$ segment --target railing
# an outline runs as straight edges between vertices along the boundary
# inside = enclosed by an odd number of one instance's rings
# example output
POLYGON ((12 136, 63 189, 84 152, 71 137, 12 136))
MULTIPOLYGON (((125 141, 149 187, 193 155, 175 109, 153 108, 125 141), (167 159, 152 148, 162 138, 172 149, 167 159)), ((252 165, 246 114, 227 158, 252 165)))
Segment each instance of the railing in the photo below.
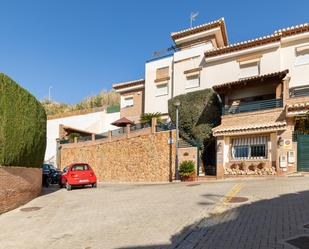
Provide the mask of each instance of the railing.
POLYGON ((240 103, 239 105, 224 107, 222 110, 222 115, 226 115, 233 114, 248 112, 259 111, 263 110, 276 108, 283 107, 283 100, 281 99, 271 99, 269 100, 256 101, 245 103, 240 103))
POLYGON ((140 124, 128 125, 127 127, 123 127, 118 129, 99 134, 93 134, 90 136, 80 136, 73 139, 64 139, 59 141, 60 144, 64 144, 75 143, 90 141, 102 140, 108 140, 112 141, 112 139, 117 137, 118 140, 122 137, 133 137, 138 136, 142 134, 149 134, 157 132, 171 130, 175 129, 175 125, 170 123, 171 124, 156 124, 156 122, 151 122, 149 123, 140 124))
POLYGON ((172 123, 164 124, 160 124, 162 123, 156 125, 156 132, 171 130, 172 130, 176 129, 176 125, 172 123))
POLYGON ((309 96, 309 86, 304 86, 302 87, 298 87, 290 89, 290 96, 291 98, 298 97, 302 97, 309 96))

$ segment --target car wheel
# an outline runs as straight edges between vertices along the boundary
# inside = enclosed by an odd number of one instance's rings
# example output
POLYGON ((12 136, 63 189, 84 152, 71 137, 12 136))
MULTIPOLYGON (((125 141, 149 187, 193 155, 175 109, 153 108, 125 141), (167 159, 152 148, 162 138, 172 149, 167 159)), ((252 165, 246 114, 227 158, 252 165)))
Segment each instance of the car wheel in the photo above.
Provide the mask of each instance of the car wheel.
POLYGON ((93 183, 92 186, 93 188, 97 188, 97 183, 93 183))
POLYGON ((72 190, 72 185, 67 182, 66 184, 66 188, 68 191, 72 190))

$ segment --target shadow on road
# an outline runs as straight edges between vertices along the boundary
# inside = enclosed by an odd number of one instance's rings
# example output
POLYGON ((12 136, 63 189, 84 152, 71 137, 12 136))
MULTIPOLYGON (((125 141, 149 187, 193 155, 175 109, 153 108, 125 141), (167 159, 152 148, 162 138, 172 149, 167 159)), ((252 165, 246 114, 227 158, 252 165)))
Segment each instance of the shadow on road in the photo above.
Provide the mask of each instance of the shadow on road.
POLYGON ((212 249, 225 248, 232 249, 249 248, 272 249, 289 249, 293 248, 304 249, 309 249, 309 229, 305 226, 309 227, 309 191, 300 192, 282 195, 276 198, 257 201, 239 206, 232 206, 227 210, 219 214, 214 214, 182 229, 180 232, 171 237, 171 243, 159 245, 151 245, 127 247, 123 247, 123 249, 144 249, 175 248, 179 249, 184 248, 199 248, 212 249))
POLYGON ((48 188, 44 187, 42 187, 42 190, 40 196, 42 196, 50 194, 55 192, 59 190, 60 190, 60 189, 58 185, 59 184, 50 184, 48 188))

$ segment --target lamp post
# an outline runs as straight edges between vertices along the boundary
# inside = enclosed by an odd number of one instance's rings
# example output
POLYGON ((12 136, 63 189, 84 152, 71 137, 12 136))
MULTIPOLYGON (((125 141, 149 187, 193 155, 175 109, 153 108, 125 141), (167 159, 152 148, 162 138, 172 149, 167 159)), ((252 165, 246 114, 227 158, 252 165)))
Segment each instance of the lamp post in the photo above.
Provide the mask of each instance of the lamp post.
POLYGON ((48 97, 49 95, 48 99, 50 103, 51 101, 51 89, 54 87, 50 86, 49 87, 49 92, 48 97))
POLYGON ((179 180, 179 110, 180 102, 181 101, 177 100, 174 103, 175 108, 176 106, 176 158, 175 165, 176 163, 175 172, 175 176, 176 180, 179 180))

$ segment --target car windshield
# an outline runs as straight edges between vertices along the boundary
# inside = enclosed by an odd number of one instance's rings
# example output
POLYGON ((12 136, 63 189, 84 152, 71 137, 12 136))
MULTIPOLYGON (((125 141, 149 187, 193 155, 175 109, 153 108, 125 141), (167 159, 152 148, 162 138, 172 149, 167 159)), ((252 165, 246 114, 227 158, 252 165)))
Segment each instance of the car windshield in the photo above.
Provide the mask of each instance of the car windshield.
POLYGON ((49 170, 50 168, 51 167, 47 164, 43 164, 43 170, 49 170))
POLYGON ((77 164, 71 167, 73 168, 70 170, 74 171, 78 171, 89 170, 89 166, 86 164, 77 164))

